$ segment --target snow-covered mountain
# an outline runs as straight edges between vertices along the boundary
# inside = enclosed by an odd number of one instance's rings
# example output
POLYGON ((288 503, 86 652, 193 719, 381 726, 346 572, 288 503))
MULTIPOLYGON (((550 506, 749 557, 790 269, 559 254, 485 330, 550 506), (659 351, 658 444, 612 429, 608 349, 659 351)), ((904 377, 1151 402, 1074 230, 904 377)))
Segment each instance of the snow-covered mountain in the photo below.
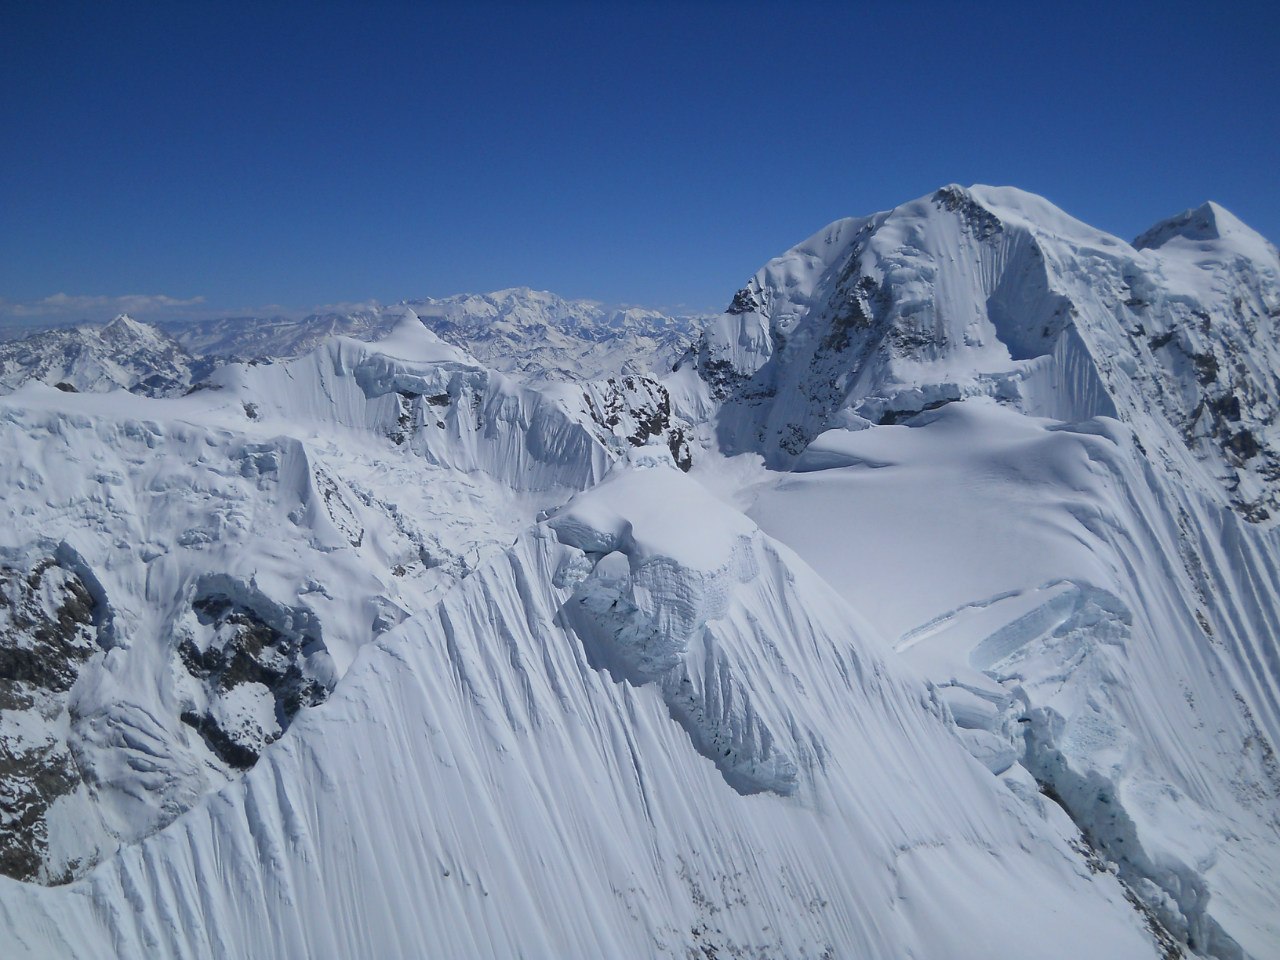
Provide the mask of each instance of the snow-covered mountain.
POLYGON ((848 957, 1280 957, 1273 877, 1280 875, 1280 537, 1276 426, 1280 261, 1273 247, 1214 204, 1169 220, 1128 245, 1014 189, 950 187, 884 214, 837 222, 763 268, 687 351, 656 314, 605 315, 529 291, 405 304, 310 327, 223 322, 188 330, 189 354, 290 357, 270 363, 225 363, 184 396, 68 393, 33 379, 0 401, 0 815, 0 923, 16 956, 848 957), (683 352, 674 373, 652 360, 683 352))
POLYGON ((1280 505, 1280 378, 1280 261, 1276 248, 1213 203, 1158 225, 1130 245, 1071 219, 1041 198, 1008 189, 947 187, 928 197, 870 218, 839 220, 762 269, 735 297, 727 313, 711 324, 690 363, 724 411, 718 418, 721 445, 728 451, 760 450, 772 465, 789 466, 824 429, 899 422, 917 412, 969 396, 991 396, 1032 415, 1072 421, 1098 416, 1120 417, 1163 443, 1168 425, 1224 485, 1244 515, 1263 521, 1280 505))
MULTIPOLYGON (((6 457, 1 481, 9 511, 0 548, 16 591, 5 641, 15 657, 40 660, 56 677, 35 676, 0 722, 22 773, 8 778, 11 801, 34 829, 5 832, 0 841, 28 866, 17 875, 48 881, 74 874, 117 846, 155 831, 209 790, 254 763, 265 745, 283 733, 300 707, 323 701, 360 646, 400 621, 517 534, 540 511, 600 478, 608 455, 597 439, 560 405, 488 371, 411 319, 375 346, 337 337, 296 362, 224 366, 204 388, 180 399, 148 400, 125 394, 68 394, 33 383, 9 397, 0 425, 6 457), (52 786, 39 760, 54 757, 60 778, 52 786)), ((7 679, 27 682, 29 669, 7 679)))
POLYGON ((761 474, 739 500, 765 529, 796 549, 942 690, 969 746, 995 770, 1018 760, 1060 803, 1166 927, 1199 954, 1270 956, 1280 942, 1270 878, 1280 869, 1280 772, 1272 749, 1280 734, 1280 536, 1277 532, 1280 260, 1274 247, 1212 203, 1158 225, 1131 245, 1074 221, 1042 199, 1009 189, 949 187, 887 213, 835 223, 765 267, 743 288, 668 385, 680 406, 699 412, 716 446, 791 472, 761 474))
POLYGON ((445 341, 462 348, 488 368, 528 382, 591 382, 615 376, 662 376, 698 337, 703 316, 671 316, 645 308, 607 308, 594 301, 565 299, 550 293, 521 288, 480 295, 470 294, 310 315, 302 318, 240 316, 146 324, 122 315, 103 327, 89 324, 36 332, 0 343, 0 392, 7 392, 32 379, 94 393, 121 387, 152 396, 179 395, 224 362, 294 359, 312 352, 337 335, 372 342, 388 335, 410 312, 445 341))
POLYGON ((196 360, 175 340, 154 327, 121 315, 104 326, 85 325, 42 331, 17 339, 0 342, 0 392, 7 392, 30 380, 36 380, 65 389, 98 392, 120 387, 149 395, 162 395, 184 390, 207 374, 213 364, 196 360))
POLYGON ((700 333, 700 316, 670 316, 643 307, 607 308, 590 301, 563 299, 549 293, 520 288, 483 295, 467 295, 438 300, 408 301, 409 305, 427 326, 448 342, 459 344, 490 367, 524 379, 597 380, 612 375, 665 375, 700 333))
POLYGON ((337 334, 371 341, 389 332, 409 309, 445 341, 463 348, 490 368, 526 380, 597 380, 615 374, 665 374, 698 335, 700 317, 668 315, 643 308, 607 308, 593 301, 565 299, 550 293, 521 288, 481 295, 469 294, 440 299, 411 300, 390 307, 373 306, 348 312, 317 314, 301 319, 239 317, 165 324, 165 330, 194 355, 236 359, 301 357, 337 334))

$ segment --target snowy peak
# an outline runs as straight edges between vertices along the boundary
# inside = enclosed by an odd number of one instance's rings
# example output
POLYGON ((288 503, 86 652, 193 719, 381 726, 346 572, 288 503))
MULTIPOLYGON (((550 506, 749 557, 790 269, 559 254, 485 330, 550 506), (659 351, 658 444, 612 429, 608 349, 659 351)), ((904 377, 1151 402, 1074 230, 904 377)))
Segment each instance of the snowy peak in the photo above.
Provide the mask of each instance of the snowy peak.
POLYGON ((1174 240, 1183 240, 1195 243, 1203 243, 1215 241, 1227 241, 1241 247, 1263 250, 1272 245, 1233 214, 1215 202, 1209 201, 1196 208, 1187 210, 1182 213, 1156 224, 1134 240, 1133 246, 1138 249, 1160 249, 1174 240))
POLYGON ((981 218, 984 214, 994 218, 1003 227, 1024 229, 1043 237, 1064 240, 1081 249, 1094 247, 1111 248, 1127 246, 1123 241, 1072 216, 1044 197, 1015 187, 976 184, 966 188, 954 185, 942 188, 930 197, 933 203, 950 212, 964 212, 969 218, 981 218))
POLYGON ((594 301, 566 299, 545 291, 517 288, 483 294, 407 302, 444 339, 463 345, 489 366, 522 379, 593 380, 619 374, 666 373, 696 335, 696 318, 671 316, 640 308, 609 308, 594 301))
POLYGON ((100 392, 121 388, 147 395, 162 395, 182 391, 207 373, 213 364, 193 357, 176 341, 156 328, 122 314, 104 326, 84 325, 35 333, 22 339, 0 343, 0 392, 12 391, 31 379, 83 392, 100 392))
POLYGON ((640 307, 608 307, 594 301, 566 299, 549 292, 520 287, 490 293, 408 301, 386 307, 375 303, 345 312, 318 313, 301 319, 243 317, 167 322, 159 329, 122 314, 108 324, 47 331, 0 346, 0 389, 12 390, 30 378, 67 385, 78 390, 100 391, 120 386, 153 395, 179 394, 223 362, 297 358, 313 351, 335 336, 371 342, 389 337, 407 314, 417 317, 425 327, 484 366, 525 381, 545 380, 584 382, 618 376, 665 375, 698 336, 701 317, 673 316, 640 307))
MULTIPOLYGON (((404 307, 399 310, 400 318, 394 321, 388 333, 376 341, 372 348, 375 352, 419 363, 434 363, 449 362, 475 366, 481 365, 460 347, 447 343, 428 327, 412 309, 404 307)), ((389 321, 396 316, 397 310, 390 308, 387 312, 389 321)))
MULTIPOLYGON (((1017 191, 951 186, 885 213, 837 221, 761 269, 737 295, 726 314, 708 324, 696 357, 697 370, 716 398, 731 407, 722 439, 733 449, 759 449, 776 464, 789 463, 817 433, 831 425, 893 421, 932 404, 974 394, 1019 395, 1019 362, 1050 354, 1071 320, 1068 301, 1051 283, 1033 221, 1047 221, 1050 236, 1069 234, 1091 242, 1094 234, 1038 198, 1017 191), (748 407, 763 415, 763 423, 749 424, 748 407)), ((1046 390, 1037 394, 1048 415, 1086 416, 1110 410, 1096 390, 1071 400, 1075 409, 1065 410, 1046 390)))
MULTIPOLYGON (((161 397, 28 386, 0 402, 0 937, 21 957, 395 955, 425 943, 433 957, 959 957, 1177 956, 1275 960, 1278 801, 1280 557, 1280 271, 1274 251, 1216 207, 1137 249, 1020 190, 952 185, 874 216, 837 220, 762 267, 686 350, 695 321, 520 288, 274 321, 216 320, 178 330, 190 353, 231 358, 189 389, 172 377, 161 397), (661 380, 645 374, 678 353, 684 361, 661 380)), ((123 318, 13 345, 15 377, 107 390, 191 357, 145 324, 123 318)))
POLYGON ((127 314, 119 314, 103 328, 101 335, 104 339, 143 338, 153 337, 157 334, 154 329, 136 321, 127 314))
MULTIPOLYGON (((729 451, 759 451, 775 466, 788 466, 825 429, 901 422, 924 410, 973 396, 990 396, 1030 414, 1071 422, 1104 415, 1124 419, 1178 458, 1190 452, 1210 484, 1248 516, 1262 521, 1280 510, 1280 397, 1271 371, 1279 365, 1280 265, 1274 248, 1215 204, 1175 219, 1150 234, 1150 249, 1138 249, 1072 218, 1041 198, 1012 188, 951 186, 873 217, 837 221, 765 266, 735 295, 726 313, 711 321, 684 367, 697 373, 690 409, 714 412, 720 443, 729 451)), ((675 378, 689 387, 689 371, 675 378)))

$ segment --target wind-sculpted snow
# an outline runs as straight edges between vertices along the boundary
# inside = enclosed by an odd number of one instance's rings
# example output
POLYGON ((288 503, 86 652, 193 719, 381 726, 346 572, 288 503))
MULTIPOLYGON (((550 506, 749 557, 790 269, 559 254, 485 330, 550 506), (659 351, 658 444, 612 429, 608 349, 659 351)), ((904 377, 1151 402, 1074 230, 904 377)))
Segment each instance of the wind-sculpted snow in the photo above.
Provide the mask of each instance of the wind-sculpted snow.
POLYGON ((67 880, 115 849, 150 834, 258 759, 302 711, 324 701, 361 646, 428 604, 447 586, 508 544, 520 528, 602 474, 609 455, 563 406, 485 370, 411 320, 376 346, 340 339, 293 363, 224 367, 209 388, 171 401, 60 392, 32 384, 0 403, 0 441, 7 452, 0 474, 7 514, 0 543, 15 577, 38 583, 50 561, 73 579, 13 622, 0 683, 17 684, 0 707, 0 733, 13 791, 0 801, 14 855, 0 863, 22 879, 67 880), (87 589, 98 641, 81 643, 81 599, 87 589), (20 668, 38 651, 55 681, 20 668))
POLYGON ((479 472, 501 478, 517 491, 537 491, 555 487, 581 490, 599 476, 608 460, 606 452, 561 404, 484 368, 460 350, 437 339, 410 315, 385 339, 375 344, 337 337, 304 358, 282 364, 230 366, 214 377, 213 386, 230 391, 260 422, 318 420, 326 428, 384 435, 433 465, 465 473, 479 472))
MULTIPOLYGON (((796 790, 797 754, 812 764, 811 744, 821 738, 811 730, 785 747, 775 730, 776 723, 794 739, 796 723, 790 716, 769 722, 755 706, 763 700, 759 675, 709 624, 726 616, 735 584, 749 584, 759 576, 752 523, 674 476, 675 464, 665 447, 641 449, 631 460, 641 468, 612 477, 549 521, 561 541, 581 549, 595 564, 588 575, 572 564, 558 582, 577 586, 565 609, 565 620, 582 639, 590 664, 634 685, 657 684, 673 717, 685 727, 696 749, 715 763, 730 784, 745 794, 767 790, 786 795, 796 790), (642 518, 641 525, 617 512, 642 518)), ((751 639, 771 646, 769 637, 757 630, 751 639)))
MULTIPOLYGON (((367 647, 327 703, 307 712, 246 777, 69 888, 43 889, 0 881, 0 914, 21 957, 50 944, 63 956, 241 956, 818 957, 989 956, 993 945, 1026 956, 1156 956, 1151 942, 1111 873, 1093 873, 1062 836, 1063 820, 1041 817, 970 759, 946 728, 924 685, 887 663, 887 652, 810 570, 735 512, 712 501, 672 467, 648 459, 581 497, 416 616, 367 647), (706 656, 715 659, 722 710, 683 713, 659 680, 624 679, 590 662, 596 627, 579 632, 572 613, 586 581, 630 576, 636 606, 651 627, 685 650, 679 670, 699 686, 706 656), (754 766, 714 763, 706 754, 726 724, 742 723, 725 747, 758 751, 754 766), (768 772, 784 776, 770 789, 745 790, 735 780, 768 772), (684 529, 690 509, 700 512, 703 538, 684 529)), ((592 615, 624 625, 627 611, 592 615)))
POLYGON ((1221 503, 1213 490, 1195 490, 1146 462, 1134 432, 1107 417, 1072 425, 1030 419, 986 401, 970 400, 918 417, 911 425, 823 435, 807 471, 760 491, 751 515, 799 551, 938 685, 970 751, 1024 795, 1034 797, 1029 775, 1072 815, 1092 845, 1176 939, 1202 955, 1270 957, 1280 941, 1270 879, 1280 868, 1280 771, 1275 760, 1280 679, 1274 640, 1280 620, 1280 547, 1275 530, 1263 531, 1221 503))

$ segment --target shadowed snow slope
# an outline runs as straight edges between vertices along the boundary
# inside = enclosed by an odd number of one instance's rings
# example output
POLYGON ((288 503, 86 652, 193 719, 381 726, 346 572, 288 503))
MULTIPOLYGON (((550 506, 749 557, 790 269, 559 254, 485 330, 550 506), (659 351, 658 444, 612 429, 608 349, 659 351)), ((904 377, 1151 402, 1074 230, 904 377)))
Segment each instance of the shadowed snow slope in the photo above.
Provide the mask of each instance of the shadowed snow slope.
POLYGON ((1092 873, 1062 838, 1064 822, 1017 798, 970 758, 945 726, 925 686, 886 664, 887 650, 855 626, 851 612, 804 564, 656 457, 644 456, 467 578, 431 611, 411 619, 364 650, 328 703, 309 711, 255 769, 161 832, 105 863, 69 890, 0 883, 0 910, 18 957, 54 948, 62 955, 564 957, 639 956, 986 957, 996 948, 1021 956, 1154 956, 1152 944, 1110 873, 1092 873), (639 675, 620 676, 591 663, 593 645, 662 647, 668 659, 639 675), (620 602, 579 614, 598 588, 612 590, 620 602), (700 518, 698 537, 686 529, 690 511, 700 518))

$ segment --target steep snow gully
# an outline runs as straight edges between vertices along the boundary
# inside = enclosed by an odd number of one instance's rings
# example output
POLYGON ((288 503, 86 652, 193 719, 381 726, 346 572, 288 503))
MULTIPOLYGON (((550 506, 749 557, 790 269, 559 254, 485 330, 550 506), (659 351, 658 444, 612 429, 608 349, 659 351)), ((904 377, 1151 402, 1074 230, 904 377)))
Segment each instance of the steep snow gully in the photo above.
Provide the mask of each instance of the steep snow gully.
POLYGON ((628 336, 673 354, 685 328, 663 332, 644 311, 613 315, 527 291, 426 302, 255 333, 232 320, 187 335, 282 355, 249 363, 207 354, 197 366, 170 339, 129 320, 106 337, 84 328, 3 351, 9 394, 0 398, 0 923, 5 957, 227 956, 822 958, 1151 957, 1280 958, 1280 651, 1280 254, 1216 204, 1183 213, 1125 244, 1016 189, 952 186, 883 214, 835 222, 760 270, 664 376, 645 372, 628 336), (493 357, 555 322, 545 356, 512 366, 493 357))

